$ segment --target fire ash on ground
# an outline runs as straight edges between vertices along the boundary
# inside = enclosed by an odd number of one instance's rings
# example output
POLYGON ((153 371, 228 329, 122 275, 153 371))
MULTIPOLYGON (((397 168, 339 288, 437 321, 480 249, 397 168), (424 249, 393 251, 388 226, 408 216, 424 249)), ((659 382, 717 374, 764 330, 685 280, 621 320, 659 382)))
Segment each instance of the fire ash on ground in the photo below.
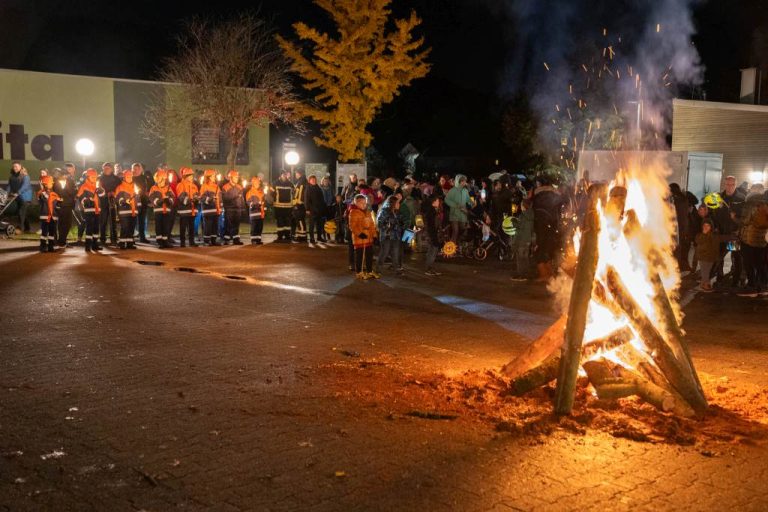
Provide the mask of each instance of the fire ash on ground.
POLYGON ((706 414, 698 420, 660 411, 638 399, 601 400, 590 394, 586 378, 580 379, 573 414, 561 417, 553 414, 552 404, 555 388, 551 384, 521 397, 509 393, 506 379, 496 371, 470 371, 454 376, 433 373, 422 375, 409 373, 398 359, 384 353, 374 358, 353 358, 322 366, 316 370, 317 377, 334 397, 363 409, 374 408, 384 421, 392 420, 421 421, 457 421, 468 427, 514 437, 536 444, 560 437, 605 434, 638 442, 661 443, 694 446, 706 454, 715 455, 733 445, 750 445, 768 443, 768 390, 732 382, 703 375, 702 384, 710 405, 706 414))

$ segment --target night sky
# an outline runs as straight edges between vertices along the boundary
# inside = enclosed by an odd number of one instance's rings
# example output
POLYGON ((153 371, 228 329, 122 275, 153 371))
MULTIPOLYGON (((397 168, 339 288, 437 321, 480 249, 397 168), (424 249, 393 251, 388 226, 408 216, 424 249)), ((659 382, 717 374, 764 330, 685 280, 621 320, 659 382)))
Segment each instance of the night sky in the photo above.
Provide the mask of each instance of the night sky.
MULTIPOLYGON (((550 47, 565 44, 564 34, 576 39, 597 36, 602 26, 616 20, 614 30, 632 32, 632 23, 640 20, 641 4, 658 5, 655 1, 615 1, 585 2, 595 9, 575 10, 579 0, 433 0, 394 0, 396 13, 414 8, 423 19, 422 31, 432 49, 430 77, 418 81, 383 111, 372 128, 379 152, 391 157, 408 141, 433 154, 479 155, 499 151, 499 113, 504 101, 517 92, 531 93, 530 69, 537 69, 539 42, 550 47), (523 24, 516 9, 523 4, 528 16, 523 24), (638 11, 628 19, 622 2, 638 11), (569 17, 561 26, 556 20, 569 17)), ((131 2, 26 0, 3 0, 0 4, 0 67, 5 68, 152 80, 163 58, 173 54, 176 35, 190 16, 219 17, 254 8, 255 2, 219 0, 215 2, 166 2, 135 0, 131 2)), ((694 42, 705 69, 703 87, 710 101, 738 101, 740 68, 756 65, 768 66, 768 3, 764 0, 711 0, 707 2, 669 0, 673 4, 693 4, 694 42)), ((262 0, 260 15, 273 19, 279 33, 291 36, 290 23, 300 20, 319 26, 327 23, 321 10, 307 0, 262 0)))

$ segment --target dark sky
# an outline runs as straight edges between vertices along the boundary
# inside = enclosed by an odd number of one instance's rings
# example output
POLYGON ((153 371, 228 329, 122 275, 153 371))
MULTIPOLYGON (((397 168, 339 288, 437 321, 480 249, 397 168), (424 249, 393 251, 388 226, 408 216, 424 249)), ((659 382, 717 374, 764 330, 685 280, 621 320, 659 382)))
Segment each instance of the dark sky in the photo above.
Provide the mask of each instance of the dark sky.
MULTIPOLYGON (((430 147, 433 153, 476 154, 491 151, 498 147, 498 113, 504 94, 511 92, 508 75, 511 59, 520 58, 517 36, 525 28, 517 27, 508 12, 517 0, 394 0, 394 9, 401 12, 414 7, 424 21, 422 30, 432 48, 433 73, 403 92, 393 105, 387 106, 373 128, 377 146, 390 155, 409 140, 422 147, 430 147)), ((214 2, 138 0, 125 2, 71 0, 1 0, 0 5, 0 67, 125 78, 152 79, 163 57, 173 54, 175 36, 190 16, 222 16, 254 8, 254 1, 219 0, 214 2)), ((706 70, 704 87, 710 100, 737 101, 740 68, 756 64, 768 65, 768 0, 711 0, 707 2, 694 2, 695 42, 706 70)), ((279 32, 290 36, 290 23, 301 19, 311 24, 325 23, 322 12, 308 0, 262 0, 260 15, 273 18, 279 32)), ((572 0, 530 0, 530 4, 545 5, 555 13, 571 4, 572 0)), ((537 13, 544 23, 540 37, 550 40, 557 35, 547 32, 548 13, 537 13)), ((610 1, 602 11, 610 16, 610 1)))

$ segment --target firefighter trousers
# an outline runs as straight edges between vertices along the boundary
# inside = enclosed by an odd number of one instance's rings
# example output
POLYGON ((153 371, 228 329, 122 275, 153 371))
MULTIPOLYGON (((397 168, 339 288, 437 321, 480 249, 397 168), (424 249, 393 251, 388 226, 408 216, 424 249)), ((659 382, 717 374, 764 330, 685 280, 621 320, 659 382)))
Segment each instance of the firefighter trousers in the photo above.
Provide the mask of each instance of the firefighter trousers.
POLYGON ((120 235, 118 240, 119 246, 124 247, 134 243, 134 232, 136 221, 136 217, 130 214, 129 214, 119 216, 120 224, 120 235))
POLYGON ((262 241, 263 223, 263 219, 259 217, 260 218, 250 218, 250 239, 251 243, 261 243, 262 241))
POLYGON ((168 243, 170 237, 174 219, 174 214, 170 211, 165 213, 159 212, 155 212, 154 216, 156 240, 159 245, 164 245, 168 243))
POLYGON ((57 230, 57 220, 53 218, 50 220, 41 220, 40 225, 41 230, 40 241, 40 250, 45 251, 49 249, 53 252, 54 245, 58 235, 57 230))
POLYGON ((217 242, 218 235, 218 224, 219 214, 207 214, 203 216, 203 237, 204 243, 208 244, 217 242))
POLYGON ((225 211, 225 228, 224 239, 225 243, 230 241, 235 242, 240 242, 240 234, 239 234, 242 212, 237 209, 230 209, 225 211))
POLYGON ((277 241, 289 240, 291 233, 291 215, 292 207, 274 207, 277 227, 277 241))
POLYGON ((99 233, 99 215, 90 211, 89 213, 84 213, 83 217, 84 219, 83 223, 85 236, 85 247, 86 251, 89 251, 98 247, 99 233))
POLYGON ((188 236, 190 244, 195 243, 195 234, 194 225, 195 217, 188 215, 182 215, 179 219, 179 235, 181 244, 185 244, 188 236))

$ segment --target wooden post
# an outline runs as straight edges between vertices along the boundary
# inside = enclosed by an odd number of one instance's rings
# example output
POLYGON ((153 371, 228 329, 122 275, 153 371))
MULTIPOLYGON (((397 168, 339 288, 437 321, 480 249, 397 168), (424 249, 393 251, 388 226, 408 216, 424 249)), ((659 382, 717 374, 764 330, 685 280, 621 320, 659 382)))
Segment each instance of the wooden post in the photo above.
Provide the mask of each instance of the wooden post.
POLYGON ((575 388, 581 356, 581 348, 585 331, 588 307, 591 300, 598 259, 598 236, 600 228, 600 217, 597 208, 598 197, 604 188, 593 184, 589 191, 589 203, 581 235, 579 255, 570 300, 563 347, 558 375, 555 402, 555 414, 570 414, 575 396, 575 388))
POLYGON ((612 266, 607 269, 607 286, 617 303, 624 311, 640 337, 649 346, 654 361, 671 385, 688 403, 697 414, 703 414, 707 408, 707 403, 703 395, 699 391, 694 380, 690 374, 682 370, 672 350, 665 340, 625 287, 617 272, 612 266))

